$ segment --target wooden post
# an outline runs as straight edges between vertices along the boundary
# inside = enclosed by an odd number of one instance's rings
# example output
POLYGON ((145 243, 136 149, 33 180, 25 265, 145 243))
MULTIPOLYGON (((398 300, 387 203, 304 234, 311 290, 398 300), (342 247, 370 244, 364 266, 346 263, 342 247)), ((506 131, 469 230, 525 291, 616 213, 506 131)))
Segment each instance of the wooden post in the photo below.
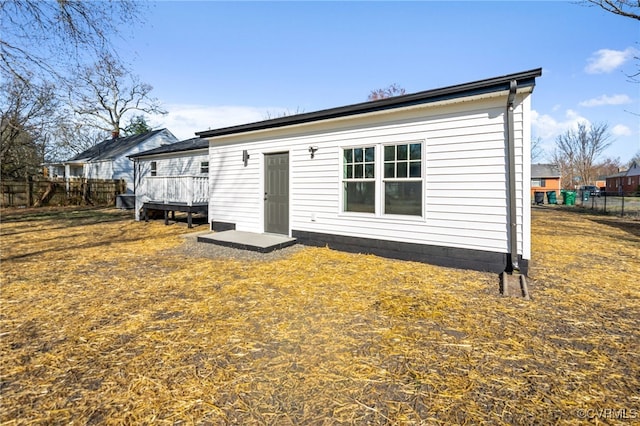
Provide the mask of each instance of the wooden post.
POLYGON ((187 205, 192 207, 194 195, 194 179, 193 175, 188 177, 187 186, 187 205))
POLYGON ((31 207, 32 205, 32 198, 33 186, 32 188, 33 183, 32 178, 31 176, 27 176, 26 181, 26 207, 31 207))
POLYGON ((162 178, 163 184, 163 200, 165 204, 168 203, 167 197, 168 199, 167 192, 167 178, 165 177, 162 178))

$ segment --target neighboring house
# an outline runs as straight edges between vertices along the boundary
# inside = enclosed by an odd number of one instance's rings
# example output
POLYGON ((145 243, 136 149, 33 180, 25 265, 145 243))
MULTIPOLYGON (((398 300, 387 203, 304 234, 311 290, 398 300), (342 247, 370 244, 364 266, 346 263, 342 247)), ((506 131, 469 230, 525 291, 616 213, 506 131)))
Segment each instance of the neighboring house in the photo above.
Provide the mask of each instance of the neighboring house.
POLYGON ((206 213, 208 209, 209 173, 209 152, 208 141, 198 138, 193 138, 128 156, 134 162, 135 180, 135 208, 136 220, 140 220, 142 213, 144 217, 149 210, 160 210, 165 212, 165 220, 169 212, 182 211, 188 213, 188 222, 191 227, 192 213, 206 213))
POLYGON ((624 193, 624 194, 640 192, 640 165, 634 162, 629 169, 607 177, 606 180, 606 193, 614 195, 612 194, 624 193))
POLYGON ((540 69, 375 101, 196 133, 210 142, 209 168, 210 178, 209 218, 212 230, 234 229, 257 233, 274 233, 294 237, 301 243, 444 265, 499 272, 514 268, 526 273, 530 256, 530 210, 529 205, 531 124, 530 97, 540 69))
POLYGON ((561 174, 559 169, 557 166, 550 164, 531 164, 531 198, 533 199, 535 192, 545 192, 556 191, 556 197, 560 196, 561 184, 561 174))
POLYGON ((177 138, 167 129, 161 129, 148 132, 144 134, 113 138, 105 140, 66 161, 48 164, 50 177, 98 179, 124 179, 127 184, 127 193, 133 193, 134 187, 133 164, 127 157, 140 151, 144 151, 177 142, 177 138))

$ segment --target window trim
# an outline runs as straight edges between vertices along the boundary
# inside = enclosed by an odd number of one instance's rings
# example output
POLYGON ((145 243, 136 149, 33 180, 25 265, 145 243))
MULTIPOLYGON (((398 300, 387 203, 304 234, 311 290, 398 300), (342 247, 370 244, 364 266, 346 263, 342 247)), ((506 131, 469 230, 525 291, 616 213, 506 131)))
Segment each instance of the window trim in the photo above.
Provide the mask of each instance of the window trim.
MULTIPOLYGON (((407 158, 406 162, 408 163, 407 175, 410 175, 411 166, 410 149, 410 145, 420 144, 420 177, 400 177, 386 178, 384 175, 384 169, 387 162, 383 155, 381 163, 382 172, 381 181, 380 201, 381 207, 381 216, 420 218, 425 218, 425 181, 424 140, 414 141, 392 142, 382 144, 382 150, 389 146, 395 146, 397 151, 397 146, 403 145, 407 145, 407 158), (420 215, 390 213, 386 213, 386 182, 421 182, 421 196, 420 198, 421 210, 420 215)), ((395 165, 399 161, 397 158, 393 160, 395 165)))
MULTIPOLYGON (((377 201, 379 192, 377 175, 379 175, 379 171, 377 167, 379 151, 377 148, 378 144, 358 144, 360 145, 344 146, 340 147, 340 207, 340 214, 357 215, 364 215, 368 217, 377 215, 378 207, 377 201), (349 182, 357 183, 360 182, 374 184, 374 193, 373 212, 352 211, 346 210, 345 191, 346 189, 345 184, 349 182), (345 160, 345 150, 363 149, 363 178, 345 178, 345 170, 348 164, 345 160), (370 178, 364 177, 366 173, 366 163, 372 163, 366 161, 366 148, 374 148, 373 169, 374 178, 370 178)), ((357 164, 354 160, 351 164, 357 164)))
POLYGON ((157 176, 157 161, 151 161, 150 166, 150 175, 153 177, 157 176))
POLYGON ((208 176, 209 170, 209 162, 208 160, 206 161, 201 161, 200 164, 200 174, 207 174, 208 176), (206 172, 205 170, 206 168, 206 172))
POLYGON ((427 219, 426 198, 426 187, 427 182, 426 175, 426 138, 417 139, 395 140, 391 138, 384 138, 387 140, 374 143, 339 145, 339 156, 338 171, 340 178, 338 182, 339 193, 338 216, 372 218, 399 220, 410 222, 423 222, 427 219), (374 179, 351 179, 350 181, 375 181, 375 198, 374 205, 374 213, 362 212, 345 211, 344 183, 348 181, 344 177, 345 162, 344 159, 344 151, 348 149, 372 147, 376 148, 374 164, 374 179), (418 178, 384 178, 384 146, 410 145, 412 144, 421 144, 420 172, 421 176, 418 178), (385 213, 384 185, 384 181, 412 182, 421 182, 421 215, 410 215, 389 213, 385 213))

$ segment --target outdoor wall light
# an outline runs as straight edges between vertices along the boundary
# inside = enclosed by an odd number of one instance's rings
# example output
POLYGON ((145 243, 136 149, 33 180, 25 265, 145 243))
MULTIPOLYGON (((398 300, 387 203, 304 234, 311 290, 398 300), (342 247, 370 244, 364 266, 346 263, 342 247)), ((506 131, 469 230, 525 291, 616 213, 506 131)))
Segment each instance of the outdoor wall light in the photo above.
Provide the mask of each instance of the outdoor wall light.
POLYGON ((319 148, 316 146, 309 146, 308 150, 310 154, 310 158, 313 159, 315 155, 315 153, 319 148))
POLYGON ((242 157, 245 168, 246 167, 248 163, 250 156, 247 150, 243 150, 242 157))

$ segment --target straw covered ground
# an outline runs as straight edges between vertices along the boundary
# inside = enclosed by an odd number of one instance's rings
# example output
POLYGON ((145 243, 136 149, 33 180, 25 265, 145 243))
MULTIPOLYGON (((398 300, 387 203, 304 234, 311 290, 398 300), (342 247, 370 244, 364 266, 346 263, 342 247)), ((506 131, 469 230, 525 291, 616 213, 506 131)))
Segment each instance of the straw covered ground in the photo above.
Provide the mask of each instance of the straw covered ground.
POLYGON ((215 424, 434 424, 632 424, 640 422, 640 222, 552 209, 533 209, 533 260, 529 283, 532 301, 499 297, 497 275, 299 246, 268 256, 196 244, 184 224, 135 223, 128 213, 108 209, 62 210, 3 211, 1 228, 0 415, 1 424, 215 424))

